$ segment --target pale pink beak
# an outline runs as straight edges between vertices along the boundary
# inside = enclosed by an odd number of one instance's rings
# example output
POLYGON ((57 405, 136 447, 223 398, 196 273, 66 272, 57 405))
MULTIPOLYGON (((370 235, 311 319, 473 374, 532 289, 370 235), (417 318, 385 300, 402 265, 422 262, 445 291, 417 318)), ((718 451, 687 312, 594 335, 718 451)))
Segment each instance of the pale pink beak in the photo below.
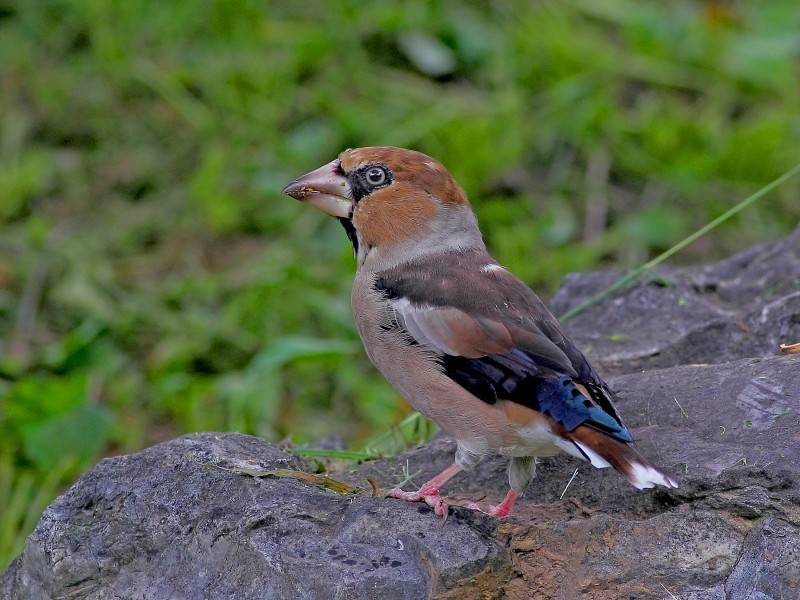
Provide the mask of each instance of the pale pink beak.
POLYGON ((337 159, 294 180, 283 189, 283 193, 303 202, 310 204, 332 216, 349 219, 353 204, 349 185, 347 180, 342 173, 339 160, 337 159))

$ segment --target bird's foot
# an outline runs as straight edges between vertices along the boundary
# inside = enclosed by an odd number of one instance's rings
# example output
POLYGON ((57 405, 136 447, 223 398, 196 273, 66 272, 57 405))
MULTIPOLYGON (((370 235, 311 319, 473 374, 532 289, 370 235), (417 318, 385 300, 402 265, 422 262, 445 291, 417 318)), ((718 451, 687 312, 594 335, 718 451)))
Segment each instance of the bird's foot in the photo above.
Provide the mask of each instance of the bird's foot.
POLYGON ((394 488, 388 492, 386 496, 412 502, 423 502, 432 507, 436 516, 445 517, 448 511, 448 504, 444 498, 439 493, 438 489, 427 488, 424 486, 420 490, 413 492, 408 492, 404 491, 399 488, 394 488))
POLYGON ((512 513, 515 502, 519 494, 510 489, 503 501, 497 505, 488 505, 487 509, 482 508, 477 502, 471 502, 464 505, 467 509, 475 510, 494 517, 500 518, 504 518, 508 516, 512 513))
POLYGON ((504 518, 510 515, 512 511, 511 507, 509 507, 503 504, 495 505, 489 505, 485 508, 476 502, 472 502, 464 505, 465 508, 498 518, 504 518))
POLYGON ((489 509, 487 513, 492 516, 499 518, 504 518, 510 515, 512 511, 512 507, 510 507, 502 503, 497 505, 489 505, 489 509))

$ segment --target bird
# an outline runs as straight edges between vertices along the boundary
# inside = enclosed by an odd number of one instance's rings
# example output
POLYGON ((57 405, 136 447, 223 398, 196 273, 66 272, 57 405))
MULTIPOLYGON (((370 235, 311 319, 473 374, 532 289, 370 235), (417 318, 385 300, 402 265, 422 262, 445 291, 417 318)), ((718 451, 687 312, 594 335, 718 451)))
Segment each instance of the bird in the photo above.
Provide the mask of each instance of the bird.
POLYGON ((508 457, 508 492, 500 503, 484 509, 475 501, 465 505, 498 517, 507 517, 536 473, 536 459, 564 452, 599 468, 614 467, 636 488, 677 487, 677 483, 636 451, 631 434, 615 406, 613 392, 537 295, 489 254, 467 196, 442 163, 421 152, 390 146, 347 148, 332 161, 290 182, 282 192, 338 219, 353 246, 357 265, 351 295, 353 318, 368 358, 386 379, 415 409, 435 422, 457 442, 453 463, 413 492, 394 488, 386 496, 413 502, 424 502, 445 518, 450 504, 440 490, 460 471, 473 469, 483 456, 495 454, 508 457))

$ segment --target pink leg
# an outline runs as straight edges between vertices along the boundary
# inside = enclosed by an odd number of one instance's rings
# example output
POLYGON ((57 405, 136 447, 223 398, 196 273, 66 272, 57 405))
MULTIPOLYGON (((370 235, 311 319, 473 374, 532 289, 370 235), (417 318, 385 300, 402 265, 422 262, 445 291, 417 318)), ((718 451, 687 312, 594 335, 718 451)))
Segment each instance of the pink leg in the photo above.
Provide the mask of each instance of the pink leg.
POLYGON ((501 518, 509 516, 512 511, 519 494, 510 488, 505 497, 501 503, 497 505, 489 505, 488 511, 484 511, 475 501, 464 506, 473 510, 477 510, 493 516, 501 518))
POLYGON ((458 464, 452 464, 440 473, 422 485, 418 491, 414 492, 405 492, 398 488, 394 488, 387 493, 387 497, 391 497, 412 502, 423 501, 434 509, 436 516, 446 516, 448 507, 447 503, 439 494, 441 487, 463 469, 458 464))
POLYGON ((509 516, 511 513, 515 504, 518 495, 519 494, 510 488, 503 500, 499 505, 494 506, 490 504, 489 510, 489 514, 501 518, 509 516))

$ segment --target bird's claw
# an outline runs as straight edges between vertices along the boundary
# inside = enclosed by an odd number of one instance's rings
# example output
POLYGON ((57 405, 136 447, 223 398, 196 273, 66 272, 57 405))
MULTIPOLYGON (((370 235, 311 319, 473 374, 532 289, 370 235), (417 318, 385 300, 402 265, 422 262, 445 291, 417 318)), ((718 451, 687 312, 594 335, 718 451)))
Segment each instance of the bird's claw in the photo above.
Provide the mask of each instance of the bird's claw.
POLYGON ((385 497, 389 497, 399 499, 406 501, 413 502, 421 501, 423 497, 422 491, 408 492, 404 491, 397 487, 395 487, 387 492, 385 497))
POLYGON ((435 496, 429 495, 424 497, 425 503, 432 507, 436 516, 443 517, 447 518, 448 510, 449 506, 445 499, 437 493, 435 496))
POLYGON ((498 518, 505 518, 511 513, 510 509, 502 504, 498 505, 488 505, 488 509, 484 509, 481 505, 476 502, 471 502, 464 505, 465 508, 498 518))
POLYGON ((499 518, 503 518, 507 517, 511 513, 511 509, 507 506, 501 504, 499 505, 489 505, 489 509, 487 513, 492 516, 499 518))
POLYGON ((433 508, 435 515, 442 517, 446 517, 449 505, 445 499, 436 491, 419 490, 414 492, 406 492, 398 488, 392 488, 385 496, 412 502, 424 502, 429 506, 433 508))

